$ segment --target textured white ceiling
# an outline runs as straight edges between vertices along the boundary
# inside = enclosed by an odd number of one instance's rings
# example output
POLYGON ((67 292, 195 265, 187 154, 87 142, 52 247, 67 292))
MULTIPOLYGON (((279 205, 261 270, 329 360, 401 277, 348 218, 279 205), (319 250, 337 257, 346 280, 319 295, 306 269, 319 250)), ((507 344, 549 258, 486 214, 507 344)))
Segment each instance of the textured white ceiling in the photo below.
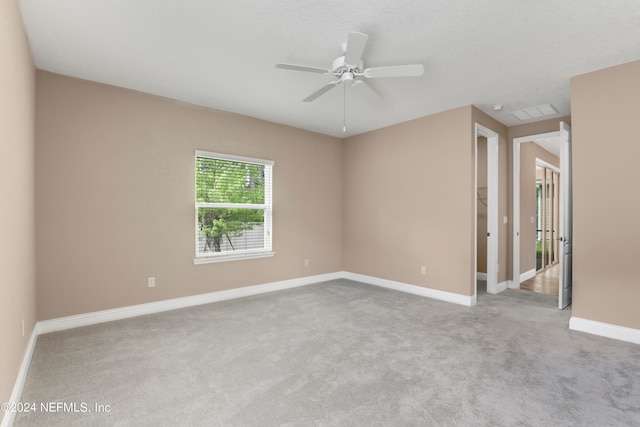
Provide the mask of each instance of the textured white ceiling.
POLYGON ((312 1, 290 0, 21 0, 24 19, 38 69, 137 90, 340 137, 356 134, 471 103, 508 126, 523 123, 509 114, 516 109, 552 103, 562 116, 570 114, 570 77, 640 58, 640 0, 589 1, 581 0, 386 0, 312 1), (277 69, 273 66, 280 61, 329 69, 349 31, 362 31, 370 36, 363 58, 365 67, 420 63, 426 65, 423 77, 368 80, 381 97, 377 98, 361 87, 346 87, 347 134, 342 132, 343 110, 343 87, 337 87, 310 104, 300 101, 330 80, 331 76, 277 69), (504 104, 502 112, 493 112, 491 104, 504 104))

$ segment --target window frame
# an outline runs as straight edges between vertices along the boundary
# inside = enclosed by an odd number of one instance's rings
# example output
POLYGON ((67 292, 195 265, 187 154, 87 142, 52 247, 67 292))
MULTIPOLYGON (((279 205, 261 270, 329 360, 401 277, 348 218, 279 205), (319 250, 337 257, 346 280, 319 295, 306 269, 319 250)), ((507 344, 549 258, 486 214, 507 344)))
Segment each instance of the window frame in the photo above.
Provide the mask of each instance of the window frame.
POLYGON ((194 175, 198 157, 260 165, 264 165, 265 181, 264 204, 245 204, 221 203, 197 202, 197 176, 194 180, 195 222, 195 252, 194 265, 238 260, 270 257, 276 254, 272 249, 273 203, 273 167, 275 162, 270 160, 199 150, 195 150, 194 163, 194 175), (228 208, 251 209, 264 209, 264 246, 259 249, 246 249, 233 252, 229 251, 211 254, 201 254, 199 250, 199 231, 198 212, 199 208, 228 208))

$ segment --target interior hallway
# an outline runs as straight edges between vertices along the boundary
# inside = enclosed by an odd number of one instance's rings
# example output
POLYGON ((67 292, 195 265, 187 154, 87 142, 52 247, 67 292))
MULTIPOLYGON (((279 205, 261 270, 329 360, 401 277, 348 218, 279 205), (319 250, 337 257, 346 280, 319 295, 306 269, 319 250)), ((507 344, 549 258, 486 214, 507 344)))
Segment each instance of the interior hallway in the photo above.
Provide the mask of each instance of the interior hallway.
POLYGON ((557 263, 539 272, 532 278, 525 281, 520 284, 520 289, 530 291, 547 294, 558 296, 559 292, 559 277, 560 265, 557 263))

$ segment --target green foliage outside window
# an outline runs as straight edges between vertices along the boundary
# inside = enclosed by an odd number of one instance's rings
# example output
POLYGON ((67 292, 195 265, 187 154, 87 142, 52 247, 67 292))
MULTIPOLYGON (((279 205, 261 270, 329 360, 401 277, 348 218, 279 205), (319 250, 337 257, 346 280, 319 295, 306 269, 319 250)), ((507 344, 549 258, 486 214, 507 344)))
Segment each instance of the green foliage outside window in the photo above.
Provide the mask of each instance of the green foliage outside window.
MULTIPOLYGON (((208 203, 258 205, 265 204, 265 165, 201 157, 196 157, 196 203, 208 203)), ((256 225, 264 223, 264 209, 247 207, 198 207, 198 223, 201 235, 205 240, 204 251, 221 252, 221 243, 226 239, 234 251, 232 237, 241 236, 244 231, 253 229, 256 225)))

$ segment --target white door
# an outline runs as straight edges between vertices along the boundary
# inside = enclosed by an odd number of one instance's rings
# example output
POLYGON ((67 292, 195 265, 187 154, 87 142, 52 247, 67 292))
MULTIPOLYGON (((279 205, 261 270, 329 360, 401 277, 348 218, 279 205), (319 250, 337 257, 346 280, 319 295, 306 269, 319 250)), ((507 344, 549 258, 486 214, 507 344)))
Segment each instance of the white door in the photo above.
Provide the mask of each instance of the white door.
POLYGON ((560 190, 560 255, 559 308, 563 309, 570 305, 572 300, 572 195, 571 132, 570 126, 564 122, 560 122, 560 138, 561 148, 560 163, 561 167, 560 190))

